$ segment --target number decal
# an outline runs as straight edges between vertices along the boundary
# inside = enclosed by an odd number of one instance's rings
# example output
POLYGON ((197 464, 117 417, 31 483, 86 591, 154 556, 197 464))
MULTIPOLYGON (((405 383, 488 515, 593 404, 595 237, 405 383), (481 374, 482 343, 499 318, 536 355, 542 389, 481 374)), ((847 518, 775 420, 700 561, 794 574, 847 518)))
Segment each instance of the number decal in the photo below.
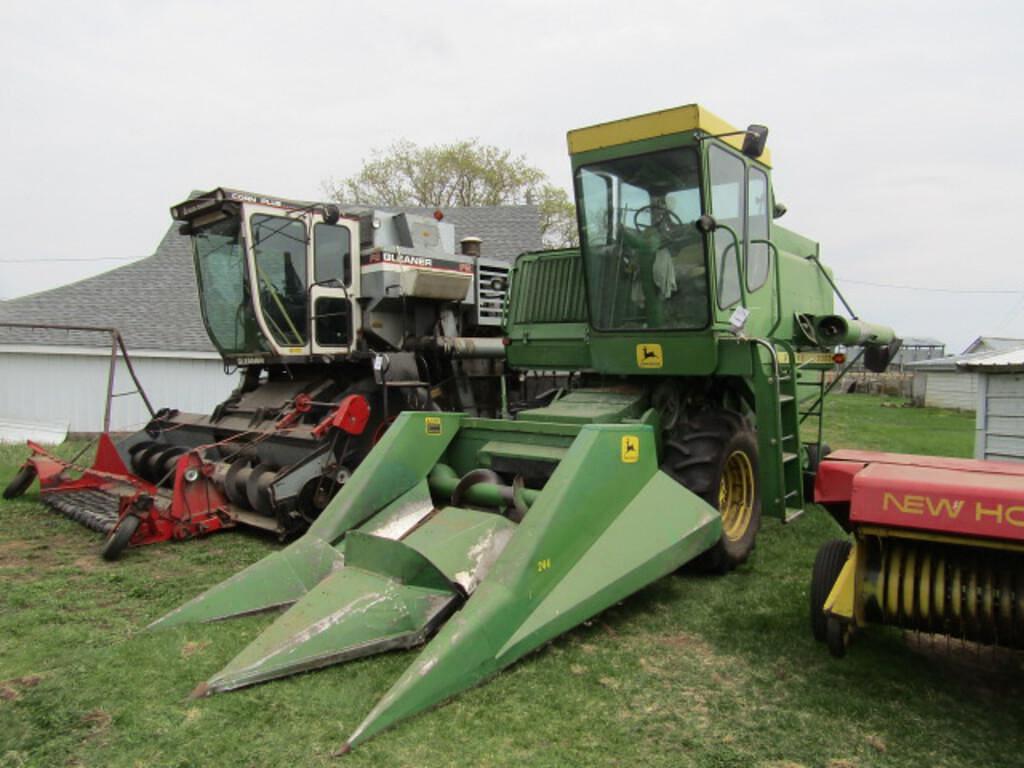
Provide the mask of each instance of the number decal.
POLYGON ((537 562, 537 572, 540 573, 545 571, 551 568, 551 559, 542 559, 537 562))

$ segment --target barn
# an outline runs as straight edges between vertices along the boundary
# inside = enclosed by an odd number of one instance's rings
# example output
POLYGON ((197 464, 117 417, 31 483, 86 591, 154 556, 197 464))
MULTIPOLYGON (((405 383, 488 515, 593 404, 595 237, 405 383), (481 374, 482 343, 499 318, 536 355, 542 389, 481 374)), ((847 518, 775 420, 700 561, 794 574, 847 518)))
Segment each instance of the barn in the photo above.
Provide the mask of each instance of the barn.
MULTIPOLYGON (((207 337, 201 318, 189 241, 172 225, 151 256, 93 277, 36 294, 0 302, 0 323, 27 323, 114 327, 123 335, 139 378, 154 407, 174 407, 183 411, 207 413, 230 393, 236 383, 207 337)), ((67 433, 96 433, 103 426, 112 342, 108 333, 0 328, 0 442, 34 439, 57 443, 67 433)), ((482 239, 482 256, 510 261, 522 252, 541 248, 540 213, 534 205, 445 209, 445 220, 454 225, 456 241, 472 236, 482 239)), ((149 415, 122 361, 116 364, 111 430, 131 431, 146 423, 149 415)), ((434 209, 408 208, 407 212, 432 213, 434 209)))

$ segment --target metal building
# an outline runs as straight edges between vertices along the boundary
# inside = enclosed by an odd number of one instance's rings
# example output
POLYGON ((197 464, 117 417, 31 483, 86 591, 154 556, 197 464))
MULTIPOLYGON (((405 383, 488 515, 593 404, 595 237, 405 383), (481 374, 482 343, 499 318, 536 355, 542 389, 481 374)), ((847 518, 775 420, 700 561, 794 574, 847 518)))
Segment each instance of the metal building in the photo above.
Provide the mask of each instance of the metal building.
POLYGON ((993 354, 1013 350, 1024 346, 1024 339, 1017 339, 981 336, 977 338, 959 355, 943 357, 907 363, 905 369, 914 373, 913 398, 916 403, 928 406, 974 411, 978 407, 979 387, 978 374, 968 366, 973 361, 981 360, 993 354))
POLYGON ((982 359, 964 363, 963 367, 977 376, 978 400, 976 423, 975 458, 986 459, 1024 461, 1024 345, 1016 350, 989 355, 982 359))

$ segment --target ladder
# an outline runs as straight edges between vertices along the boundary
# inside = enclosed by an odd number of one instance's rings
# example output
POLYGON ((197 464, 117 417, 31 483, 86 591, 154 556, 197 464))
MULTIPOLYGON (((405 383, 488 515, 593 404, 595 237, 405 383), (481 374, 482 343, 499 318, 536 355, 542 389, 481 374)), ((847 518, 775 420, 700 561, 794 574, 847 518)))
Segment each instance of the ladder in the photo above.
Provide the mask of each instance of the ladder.
POLYGON ((772 515, 788 523, 803 513, 805 501, 803 495, 803 466, 800 433, 800 417, 797 393, 797 368, 795 351, 788 342, 754 339, 752 344, 755 405, 757 420, 759 458, 760 464, 762 513, 772 515))

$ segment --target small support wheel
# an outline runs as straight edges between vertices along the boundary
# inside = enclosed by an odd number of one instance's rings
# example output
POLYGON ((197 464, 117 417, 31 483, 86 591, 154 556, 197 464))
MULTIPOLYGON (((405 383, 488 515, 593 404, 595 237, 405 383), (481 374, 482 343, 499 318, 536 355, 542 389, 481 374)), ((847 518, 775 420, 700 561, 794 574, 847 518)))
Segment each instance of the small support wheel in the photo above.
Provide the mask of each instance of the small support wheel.
POLYGON ((826 634, 826 644, 831 655, 835 658, 842 658, 845 656, 851 633, 849 625, 833 616, 827 617, 826 634))
POLYGON ((36 476, 37 472, 34 464, 27 463, 22 466, 8 485, 7 485, 2 494, 4 499, 14 499, 24 494, 32 483, 36 476))
POLYGON ((141 522, 140 518, 133 514, 127 514, 118 523, 106 540, 101 551, 101 555, 105 560, 112 561, 117 560, 121 553, 129 544, 141 522))
POLYGON ((824 605, 849 555, 852 545, 848 540, 831 540, 822 545, 817 554, 813 566, 810 593, 810 615, 812 634, 817 642, 826 642, 827 628, 826 616, 824 612, 824 605))

